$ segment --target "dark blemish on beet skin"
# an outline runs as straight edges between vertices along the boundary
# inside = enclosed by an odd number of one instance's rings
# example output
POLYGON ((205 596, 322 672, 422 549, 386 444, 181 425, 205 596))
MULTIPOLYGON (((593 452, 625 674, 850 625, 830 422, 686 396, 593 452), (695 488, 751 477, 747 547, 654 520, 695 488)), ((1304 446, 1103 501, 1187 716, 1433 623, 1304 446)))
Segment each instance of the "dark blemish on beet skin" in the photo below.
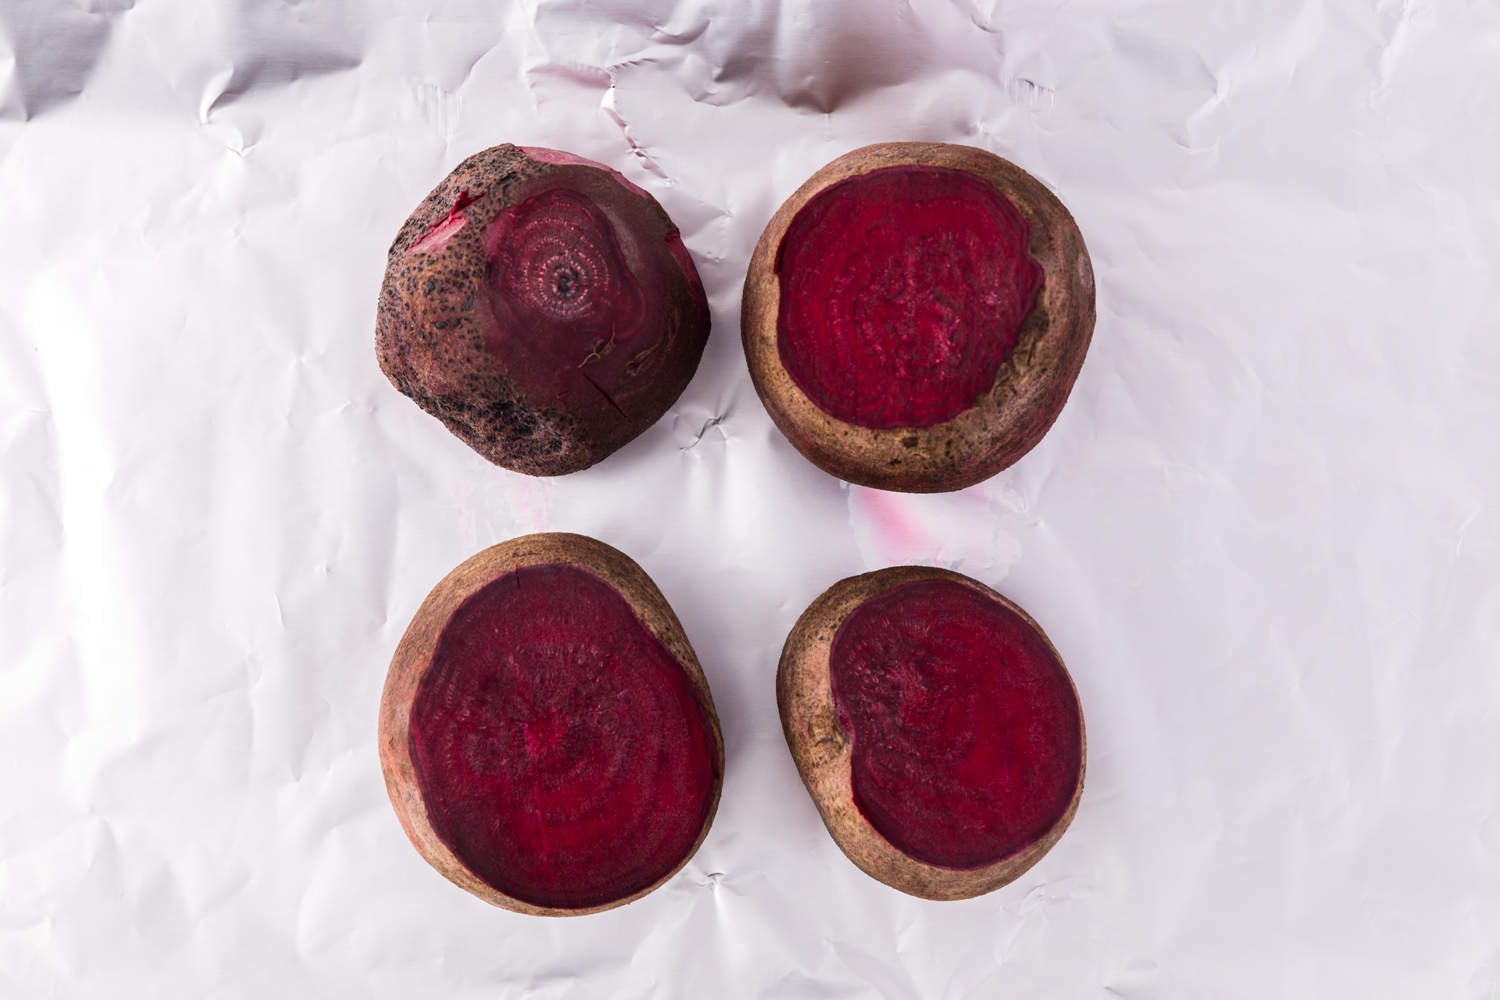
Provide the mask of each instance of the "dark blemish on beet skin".
POLYGON ((644 625, 618 590, 574 565, 548 564, 514 570, 476 591, 454 614, 439 637, 431 667, 421 681, 410 715, 409 747, 431 826, 445 845, 482 881, 509 896, 537 906, 586 909, 640 893, 672 871, 694 847, 713 803, 718 771, 715 736, 683 667, 644 625))
POLYGON ((840 420, 867 428, 926 427, 945 422, 974 405, 994 384, 1001 365, 1009 358, 1041 286, 1044 272, 1028 252, 1028 226, 1014 205, 991 185, 963 170, 929 166, 894 166, 873 170, 833 184, 810 199, 794 216, 775 253, 780 289, 777 322, 779 356, 788 375, 816 406, 840 420))
POLYGON ((991 865, 1030 845, 1052 828, 1070 806, 1082 764, 1082 733, 1076 692, 1048 643, 1023 616, 978 591, 949 580, 922 580, 903 584, 864 602, 847 616, 834 635, 829 662, 834 708, 851 745, 851 782, 856 808, 886 840, 913 859, 936 866, 965 870, 991 865))

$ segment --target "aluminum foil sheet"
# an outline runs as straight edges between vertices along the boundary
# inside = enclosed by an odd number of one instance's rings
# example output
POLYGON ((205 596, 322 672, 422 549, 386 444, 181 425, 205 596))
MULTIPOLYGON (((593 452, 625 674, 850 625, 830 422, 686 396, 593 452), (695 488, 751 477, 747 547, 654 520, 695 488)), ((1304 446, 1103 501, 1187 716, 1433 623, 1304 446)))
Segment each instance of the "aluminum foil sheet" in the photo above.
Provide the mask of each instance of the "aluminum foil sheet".
POLYGON ((757 997, 1500 998, 1500 19, 1489 0, 1266 0, 1260 3, 998 0, 521 0, 0 0, 0 997, 757 997), (627 907, 584 918, 533 919, 489 907, 436 876, 407 843, 387 802, 375 752, 376 705, 391 652, 422 597, 452 566, 489 543, 534 530, 580 530, 626 550, 659 582, 701 656, 723 721, 728 767, 717 821, 698 855, 662 889, 627 907), (954 495, 906 496, 843 486, 804 461, 773 428, 751 387, 738 340, 739 288, 754 241, 777 205, 814 169, 852 147, 884 139, 938 139, 987 147, 1035 173, 1072 209, 1094 256, 1100 310, 1093 345, 1070 402, 1041 446, 991 481, 954 495), (373 314, 387 246, 405 215, 462 157, 502 141, 567 149, 613 166, 657 197, 681 227, 711 296, 714 330, 698 376, 660 424, 600 466, 559 480, 530 479, 489 466, 389 386, 373 360, 373 314), (848 863, 825 832, 784 748, 771 684, 782 641, 804 605, 836 578, 905 561, 950 566, 996 586, 1040 620, 1072 669, 1089 723, 1088 783, 1074 826, 1038 866, 1010 887, 964 903, 927 903, 887 889, 848 863))

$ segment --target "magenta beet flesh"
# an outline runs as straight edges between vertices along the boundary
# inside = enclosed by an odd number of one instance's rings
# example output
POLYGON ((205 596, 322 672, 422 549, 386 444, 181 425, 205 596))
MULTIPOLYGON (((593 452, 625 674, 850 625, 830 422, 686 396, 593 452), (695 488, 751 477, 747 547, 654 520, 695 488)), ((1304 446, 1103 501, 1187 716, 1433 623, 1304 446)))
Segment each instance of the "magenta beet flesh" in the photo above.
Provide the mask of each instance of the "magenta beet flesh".
POLYGON ((792 218, 775 260, 781 291, 776 325, 781 365, 812 403, 839 420, 869 428, 928 427, 949 420, 971 407, 994 385, 1000 367, 1009 357, 1043 280, 1043 269, 1028 255, 1028 226, 1015 207, 990 184, 962 170, 927 166, 892 166, 839 181, 815 196, 792 218))
POLYGON ((1013 610, 961 584, 942 579, 905 583, 858 606, 837 629, 831 649, 830 670, 834 708, 851 744, 851 781, 855 804, 869 823, 898 850, 924 863, 954 869, 972 869, 996 863, 1031 844, 1050 830, 1071 805, 1082 763, 1082 734, 1077 697, 1061 663, 1035 628, 1013 610))
POLYGON ((420 683, 410 716, 410 751, 432 828, 445 845, 480 879, 506 895, 537 906, 575 909, 601 905, 641 892, 675 869, 693 848, 713 802, 717 773, 715 736, 679 663, 642 623, 619 591, 586 571, 560 563, 515 569, 478 590, 459 608, 440 635, 430 669, 420 683))

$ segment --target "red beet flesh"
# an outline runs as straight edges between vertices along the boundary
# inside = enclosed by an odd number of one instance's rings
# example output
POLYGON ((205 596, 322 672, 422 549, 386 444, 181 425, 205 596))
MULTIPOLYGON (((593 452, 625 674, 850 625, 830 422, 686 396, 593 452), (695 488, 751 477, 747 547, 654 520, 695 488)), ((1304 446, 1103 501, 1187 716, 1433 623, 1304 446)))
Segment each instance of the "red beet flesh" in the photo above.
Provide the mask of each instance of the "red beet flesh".
POLYGON ((1044 272, 1028 253, 1029 228, 1013 204, 991 185, 963 170, 926 166, 892 166, 842 180, 814 196, 793 218, 779 247, 776 263, 781 292, 777 320, 778 351, 785 371, 814 404, 837 419, 869 428, 926 427, 945 422, 974 405, 994 384, 1000 368, 1015 347, 1023 321, 1035 303, 1044 272))
POLYGON ((664 288, 655 288, 649 299, 641 280, 651 283, 651 273, 633 274, 623 256, 614 228, 598 206, 580 193, 553 188, 497 215, 484 239, 489 256, 489 303, 496 322, 488 337, 489 348, 524 389, 543 395, 567 384, 588 396, 600 395, 613 406, 640 365, 637 358, 658 345, 666 296, 664 288))
POLYGON ((410 752, 431 826, 443 843, 481 880, 511 897, 542 907, 581 908, 606 904, 644 890, 674 870, 695 844, 712 803, 717 773, 714 736, 681 666, 613 587, 584 570, 559 563, 517 569, 489 583, 467 599, 444 628, 410 713, 410 752))
POLYGON ((1070 806, 1083 760, 1079 702, 1066 673, 1044 638, 1016 612, 959 583, 943 580, 921 580, 901 585, 863 603, 838 627, 829 656, 834 708, 851 744, 851 781, 855 804, 869 823, 896 848, 920 862, 953 869, 974 869, 1000 861, 1045 835, 1070 806))

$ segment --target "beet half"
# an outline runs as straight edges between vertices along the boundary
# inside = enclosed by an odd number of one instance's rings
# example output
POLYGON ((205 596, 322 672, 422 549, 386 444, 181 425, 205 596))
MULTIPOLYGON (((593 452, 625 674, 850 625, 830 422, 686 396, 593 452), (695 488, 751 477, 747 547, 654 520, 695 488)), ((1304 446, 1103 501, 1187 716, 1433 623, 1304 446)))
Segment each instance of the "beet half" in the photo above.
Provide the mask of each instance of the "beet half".
POLYGON ((706 680, 676 616, 647 574, 627 556, 597 540, 570 534, 536 534, 493 546, 459 565, 428 595, 401 640, 389 670, 380 708, 380 757, 390 799, 409 838, 429 864, 462 888, 496 905, 533 915, 588 914, 624 904, 653 890, 683 866, 701 844, 716 811, 723 771, 722 737, 706 680))
POLYGON ((1058 416, 1082 365, 1094 324, 1094 283, 1090 260, 1075 222, 1060 201, 1035 178, 1008 161, 980 149, 950 144, 901 142, 864 146, 821 168, 778 209, 755 248, 744 285, 741 334, 753 382, 774 422, 798 450, 824 470, 853 483, 905 492, 941 492, 973 485, 1015 462, 1038 442, 1058 416))
POLYGON ((709 333, 709 310, 700 278, 675 226, 654 198, 613 170, 578 156, 554 150, 501 145, 468 157, 408 217, 390 248, 377 313, 376 349, 380 366, 393 384, 489 461, 531 475, 560 475, 585 468, 604 458, 651 426, 682 393, 697 368, 709 333))
POLYGON ((1083 788, 1085 743, 1082 713, 1069 673, 1040 627, 1013 603, 969 577, 941 569, 906 566, 886 569, 842 580, 818 597, 799 619, 787 640, 778 669, 777 695, 785 736, 799 771, 834 841, 857 866, 875 878, 910 895, 939 900, 967 898, 989 892, 1018 878, 1054 845, 1072 820, 1083 788))

